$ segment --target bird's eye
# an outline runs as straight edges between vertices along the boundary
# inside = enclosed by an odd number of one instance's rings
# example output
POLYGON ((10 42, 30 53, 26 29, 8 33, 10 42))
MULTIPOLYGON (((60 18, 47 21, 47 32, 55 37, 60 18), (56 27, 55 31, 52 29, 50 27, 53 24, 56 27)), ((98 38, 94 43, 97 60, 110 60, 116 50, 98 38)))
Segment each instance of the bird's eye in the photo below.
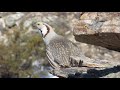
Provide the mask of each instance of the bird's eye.
POLYGON ((39 23, 36 25, 41 25, 39 23))

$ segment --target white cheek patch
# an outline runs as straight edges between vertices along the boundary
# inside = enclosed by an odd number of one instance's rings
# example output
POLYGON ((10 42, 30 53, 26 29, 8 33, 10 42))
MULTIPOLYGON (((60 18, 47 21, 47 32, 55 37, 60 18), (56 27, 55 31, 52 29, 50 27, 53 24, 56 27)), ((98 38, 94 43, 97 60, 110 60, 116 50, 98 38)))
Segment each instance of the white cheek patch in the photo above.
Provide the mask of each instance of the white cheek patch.
POLYGON ((44 37, 47 33, 47 29, 43 29, 42 32, 42 33, 44 37))
POLYGON ((43 36, 43 37, 47 34, 48 30, 47 29, 45 25, 41 30, 43 31, 41 32, 43 36))

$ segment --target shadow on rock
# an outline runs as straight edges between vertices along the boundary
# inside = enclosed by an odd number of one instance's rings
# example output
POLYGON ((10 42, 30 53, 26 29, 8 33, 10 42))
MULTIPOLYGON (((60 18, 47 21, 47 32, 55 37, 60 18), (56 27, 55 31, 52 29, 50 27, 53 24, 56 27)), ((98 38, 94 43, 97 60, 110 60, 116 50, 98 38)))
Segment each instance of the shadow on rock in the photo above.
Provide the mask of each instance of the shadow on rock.
POLYGON ((82 74, 84 73, 80 73, 78 72, 74 74, 76 75, 70 74, 68 76, 68 78, 98 78, 103 77, 107 75, 112 73, 116 73, 120 72, 120 65, 116 66, 112 67, 114 68, 108 68, 101 70, 91 69, 86 72, 88 73, 82 74))

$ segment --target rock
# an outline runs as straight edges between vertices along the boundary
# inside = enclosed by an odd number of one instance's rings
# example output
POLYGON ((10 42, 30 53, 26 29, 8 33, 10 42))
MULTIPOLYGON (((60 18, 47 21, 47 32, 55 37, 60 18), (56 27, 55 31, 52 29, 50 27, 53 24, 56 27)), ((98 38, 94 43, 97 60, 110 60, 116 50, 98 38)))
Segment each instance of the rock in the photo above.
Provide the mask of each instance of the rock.
MULTIPOLYGON (((94 34, 97 29, 101 30, 100 31, 100 32, 104 32, 111 33, 109 32, 119 33, 120 32, 119 27, 120 29, 119 23, 120 25, 120 20, 119 15, 120 13, 113 13, 115 12, 111 13, 106 13, 102 12, 104 13, 96 12, 88 12, 87 14, 87 12, 83 14, 80 18, 79 23, 76 24, 76 25, 76 29, 75 28, 74 33, 75 33, 77 29, 78 31, 83 29, 80 27, 84 27, 86 30, 86 34, 91 34, 93 33, 87 31, 91 30, 92 32, 94 29, 94 34), (79 27, 77 27, 78 26, 79 24, 79 27), (85 26, 86 24, 86 27, 83 26, 85 26)), ((76 33, 76 35, 83 34, 81 33, 76 33)))
POLYGON ((4 31, 3 30, 6 26, 4 21, 1 17, 0 20, 0 31, 4 31))
POLYGON ((28 28, 29 28, 32 23, 32 20, 30 19, 26 20, 25 20, 23 24, 23 28, 24 30, 28 28))
POLYGON ((8 43, 8 38, 4 33, 3 35, 0 31, 0 43, 1 43, 7 46, 9 42, 8 43))
POLYGON ((118 51, 120 51, 120 45, 119 47, 120 43, 120 16, 119 18, 120 13, 106 13, 92 12, 94 13, 88 12, 90 13, 84 13, 80 18, 79 23, 76 24, 73 30, 75 37, 75 38, 77 41, 89 44, 100 46, 113 50, 118 51))
POLYGON ((23 17, 25 15, 22 13, 15 13, 17 14, 12 14, 5 17, 4 16, 5 23, 7 27, 11 27, 15 25, 16 25, 16 23, 19 19, 23 17))
POLYGON ((78 67, 64 68, 59 70, 58 68, 58 70, 56 69, 50 72, 53 73, 51 74, 58 76, 60 78, 120 78, 120 66, 113 66, 115 67, 103 68, 94 68, 82 67, 78 67))

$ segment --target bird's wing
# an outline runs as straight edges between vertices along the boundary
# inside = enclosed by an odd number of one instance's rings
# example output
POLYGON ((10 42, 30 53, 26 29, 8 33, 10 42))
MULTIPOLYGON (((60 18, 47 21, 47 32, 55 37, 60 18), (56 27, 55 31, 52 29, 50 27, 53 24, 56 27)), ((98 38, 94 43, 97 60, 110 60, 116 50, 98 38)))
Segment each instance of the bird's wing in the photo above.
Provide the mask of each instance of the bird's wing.
POLYGON ((46 50, 46 54, 48 58, 48 61, 53 68, 56 69, 54 68, 59 68, 60 67, 56 62, 55 64, 54 59, 52 55, 49 50, 46 50))
POLYGON ((68 45, 63 41, 59 40, 55 40, 53 43, 52 41, 48 47, 47 45, 47 51, 51 52, 49 54, 51 55, 48 55, 54 58, 53 60, 52 58, 52 61, 59 65, 61 67, 69 67, 70 65, 69 59, 70 53, 70 49, 68 45))

